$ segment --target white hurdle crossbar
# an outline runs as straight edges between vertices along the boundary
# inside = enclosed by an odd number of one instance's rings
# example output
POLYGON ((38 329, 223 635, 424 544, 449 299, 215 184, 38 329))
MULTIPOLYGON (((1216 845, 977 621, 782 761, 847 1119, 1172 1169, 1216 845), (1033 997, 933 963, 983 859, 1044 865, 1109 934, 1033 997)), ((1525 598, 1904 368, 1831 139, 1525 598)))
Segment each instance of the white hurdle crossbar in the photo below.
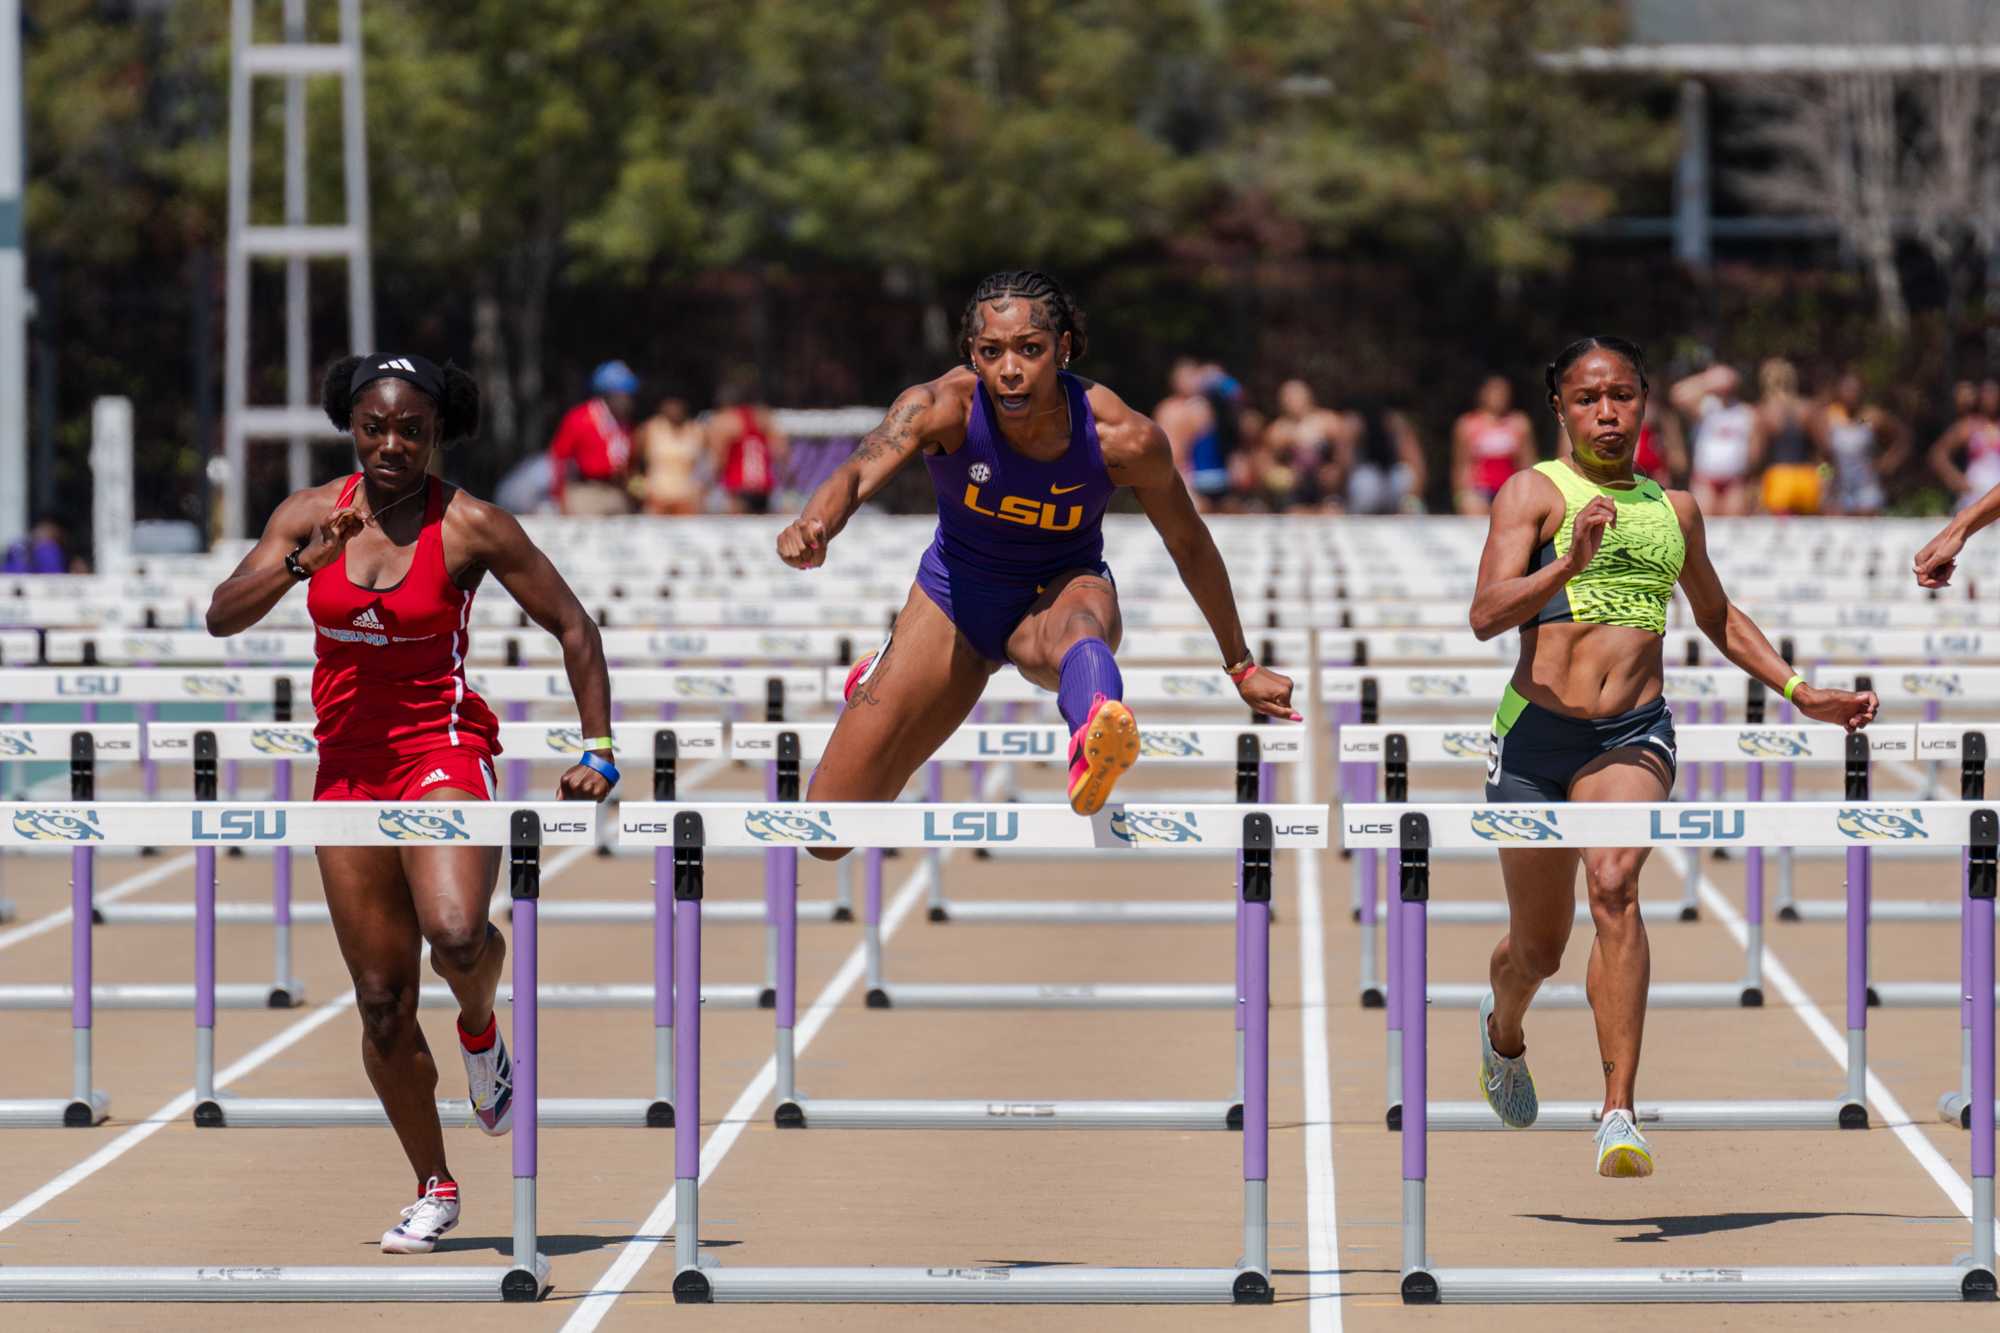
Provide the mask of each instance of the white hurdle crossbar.
MULTIPOLYGON (((1576 803, 1560 806, 1354 806, 1342 814, 1345 842, 1393 852, 1399 892, 1390 908, 1405 915, 1393 983, 1406 1016, 1402 1135, 1402 1294, 1405 1304, 1989 1300, 1996 1296, 1994 1233, 1994 1007, 1990 1000, 1973 1005, 1971 1254, 1956 1264, 1688 1269, 1443 1268, 1430 1262, 1426 1230, 1427 1133, 1437 1108, 1427 1101, 1426 922, 1434 849, 1445 848, 1812 845, 1841 848, 1850 859, 1850 896, 1865 908, 1865 852, 1883 841, 1913 838, 1970 849, 1966 887, 1971 934, 1971 993, 1990 998, 1994 980, 1994 900, 2000 819, 1992 807, 1972 802, 1885 805, 1843 801, 1788 804, 1730 804, 1699 809, 1670 805, 1576 803)), ((1850 1072, 1865 1069, 1866 1003, 1856 989, 1856 960, 1850 952, 1848 1009, 1850 1072)), ((1724 1125, 1699 1113, 1714 1103, 1640 1109, 1640 1117, 1669 1127, 1718 1128, 1724 1125)), ((1594 1102, 1582 1115, 1559 1113, 1562 1125, 1584 1129, 1594 1122, 1594 1102)), ((1727 1127, 1775 1127, 1780 1118, 1733 1120, 1727 1127)), ((1862 1089, 1851 1081, 1849 1096, 1858 1101, 1862 1089)))
MULTIPOLYGON (((93 1060, 94 1011, 100 989, 94 984, 92 925, 95 848, 75 845, 70 849, 71 933, 71 985, 47 989, 64 991, 72 1017, 72 1093, 66 1098, 0 1099, 0 1127, 91 1127, 108 1118, 109 1096, 95 1087, 93 1060)), ((132 762, 138 759, 138 726, 61 724, 10 727, 0 732, 0 742, 9 758, 68 761, 71 799, 86 802, 95 798, 96 765, 103 760, 132 762)), ((40 991, 40 987, 7 986, 1 992, 40 991)), ((0 1007, 24 1007, 11 1005, 0 997, 0 1007)))
MULTIPOLYGON (((680 1044, 676 1052, 680 1095, 676 1131, 676 1302, 1065 1303, 1268 1303, 1272 1298, 1268 1212, 1269 904, 1274 849, 1323 847, 1327 832, 1325 807, 1110 807, 1091 820, 1079 819, 1066 806, 901 804, 781 806, 695 803, 628 806, 620 820, 620 839, 671 846, 673 851, 680 1044), (1030 842, 1080 852, 1125 853, 1156 839, 1182 844, 1187 834, 1244 851, 1242 894, 1246 909, 1246 1011, 1250 1037, 1243 1106, 1243 1225, 1241 1259, 1234 1266, 1197 1269, 1063 1267, 905 1268, 725 1267, 699 1254, 701 909, 706 855, 711 848, 783 846, 912 847, 1030 842)), ((796 997, 781 967, 780 1021, 796 997)), ((1001 1114, 980 1113, 987 1127, 1011 1127, 1017 1116, 1001 1114)), ((780 1069, 780 1089, 789 1086, 789 1069, 780 1069)))
MULTIPOLYGON (((76 1266, 0 1266, 0 1301, 418 1301, 535 1300, 548 1288, 548 1260, 538 1252, 536 1210, 539 1093, 536 906, 540 890, 540 851, 544 844, 590 843, 595 837, 595 808, 583 804, 384 805, 361 803, 81 803, 0 805, 0 846, 64 840, 80 847, 192 846, 196 854, 204 926, 197 932, 197 1124, 213 1124, 223 1115, 255 1117, 253 1108, 286 1105, 221 1097, 214 1085, 213 863, 217 848, 239 842, 410 847, 448 844, 508 847, 514 914, 512 973, 521 1002, 513 1010, 512 1052, 516 1117, 512 1131, 513 1193, 512 1262, 506 1266, 176 1267, 76 1266)), ((262 1124, 344 1123, 301 1116, 273 1115, 262 1124)))

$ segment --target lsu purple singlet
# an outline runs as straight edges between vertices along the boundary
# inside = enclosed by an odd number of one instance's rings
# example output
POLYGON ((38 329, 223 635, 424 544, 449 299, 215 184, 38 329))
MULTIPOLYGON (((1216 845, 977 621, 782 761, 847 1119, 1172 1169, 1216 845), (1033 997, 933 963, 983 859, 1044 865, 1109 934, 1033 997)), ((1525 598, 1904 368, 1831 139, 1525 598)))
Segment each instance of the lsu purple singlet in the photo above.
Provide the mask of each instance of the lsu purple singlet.
POLYGON ((917 582, 981 655, 994 662, 1006 662, 1006 641, 1050 579, 1079 568, 1110 577, 1102 558, 1102 518, 1114 488, 1103 461, 1096 427, 1081 380, 1065 372, 1058 375, 1068 402, 1071 427, 1068 449, 1055 460, 1039 461, 1015 451, 1002 435, 983 384, 978 382, 963 444, 954 452, 926 456, 940 512, 936 536, 920 562, 917 582))

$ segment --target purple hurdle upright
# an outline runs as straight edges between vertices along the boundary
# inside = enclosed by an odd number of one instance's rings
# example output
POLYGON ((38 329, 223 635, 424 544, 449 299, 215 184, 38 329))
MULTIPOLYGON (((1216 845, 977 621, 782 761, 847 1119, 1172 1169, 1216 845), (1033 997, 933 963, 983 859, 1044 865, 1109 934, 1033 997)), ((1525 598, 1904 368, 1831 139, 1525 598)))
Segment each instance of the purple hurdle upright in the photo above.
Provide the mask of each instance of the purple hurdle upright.
POLYGON ((1388 901, 1392 922, 1400 916, 1398 949, 1392 963, 1392 1012, 1402 1018, 1401 1129, 1403 1196, 1402 1294, 1406 1303, 1435 1302, 1439 1289, 1428 1271, 1426 1230, 1427 1134, 1427 918, 1429 843, 1428 819, 1419 813, 1400 816, 1397 891, 1388 901))
MULTIPOLYGON (((1871 889, 1871 858, 1867 847, 1855 846, 1845 849, 1846 881, 1847 1087, 1839 1118, 1842 1128, 1866 1128, 1868 1124, 1866 1083, 1867 1073, 1867 1017, 1870 999, 1869 974, 1869 953, 1871 889)), ((1868 739, 1864 733, 1852 733, 1846 737, 1845 795, 1848 800, 1868 800, 1870 795, 1868 739)))
POLYGON ((532 811, 516 811, 511 817, 510 891, 512 896, 513 1094, 513 1264, 502 1280, 502 1298, 511 1301, 537 1300, 546 1285, 547 1261, 538 1254, 537 1197, 538 1149, 538 902, 540 890, 540 818, 532 811))
POLYGON ((676 1197, 674 1295, 677 1302, 706 1299, 707 1282, 700 1272, 699 1245, 700 1086, 701 1042, 700 990, 702 977, 701 915, 703 887, 702 852, 704 840, 701 816, 690 812, 675 814, 672 877, 675 919, 676 990, 674 998, 677 1033, 675 1056, 677 1102, 674 1128, 676 1197))
POLYGON ((1995 1267, 1994 1219, 1995 1121, 1995 945, 1994 940, 1996 878, 2000 878, 2000 854, 1994 845, 2000 841, 2000 820, 1990 808, 1972 813, 1974 846, 1970 849, 1966 888, 1971 945, 1970 994, 1979 1001, 1971 1005, 1972 1059, 1969 1085, 1973 1208, 1972 1265, 1991 1274, 1995 1267))

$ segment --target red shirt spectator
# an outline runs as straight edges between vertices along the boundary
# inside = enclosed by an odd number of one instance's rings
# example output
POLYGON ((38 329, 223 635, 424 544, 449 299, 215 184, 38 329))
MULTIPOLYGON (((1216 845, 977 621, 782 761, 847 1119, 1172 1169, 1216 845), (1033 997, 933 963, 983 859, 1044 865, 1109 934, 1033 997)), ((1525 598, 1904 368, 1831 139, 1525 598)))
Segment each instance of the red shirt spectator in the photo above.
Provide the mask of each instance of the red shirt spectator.
POLYGON ((631 415, 632 394, 636 391, 637 379, 623 362, 613 361, 599 367, 592 378, 593 397, 569 410, 562 419, 549 448, 552 471, 551 495, 564 513, 576 512, 569 495, 570 471, 574 468, 580 491, 593 492, 593 503, 582 507, 593 513, 606 512, 602 505, 616 499, 622 511, 632 448, 626 424, 631 415))

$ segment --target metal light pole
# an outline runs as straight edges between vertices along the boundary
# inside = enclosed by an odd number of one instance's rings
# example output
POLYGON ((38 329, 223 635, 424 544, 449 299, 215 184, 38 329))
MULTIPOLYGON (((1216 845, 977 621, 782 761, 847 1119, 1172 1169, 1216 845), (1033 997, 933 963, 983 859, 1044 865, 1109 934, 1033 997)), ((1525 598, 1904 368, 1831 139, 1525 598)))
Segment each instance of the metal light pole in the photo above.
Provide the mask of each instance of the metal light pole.
POLYGON ((28 520, 26 324, 29 312, 25 275, 23 86, 21 56, 21 19, 18 0, 0 0, 0 546, 25 536, 28 520))

